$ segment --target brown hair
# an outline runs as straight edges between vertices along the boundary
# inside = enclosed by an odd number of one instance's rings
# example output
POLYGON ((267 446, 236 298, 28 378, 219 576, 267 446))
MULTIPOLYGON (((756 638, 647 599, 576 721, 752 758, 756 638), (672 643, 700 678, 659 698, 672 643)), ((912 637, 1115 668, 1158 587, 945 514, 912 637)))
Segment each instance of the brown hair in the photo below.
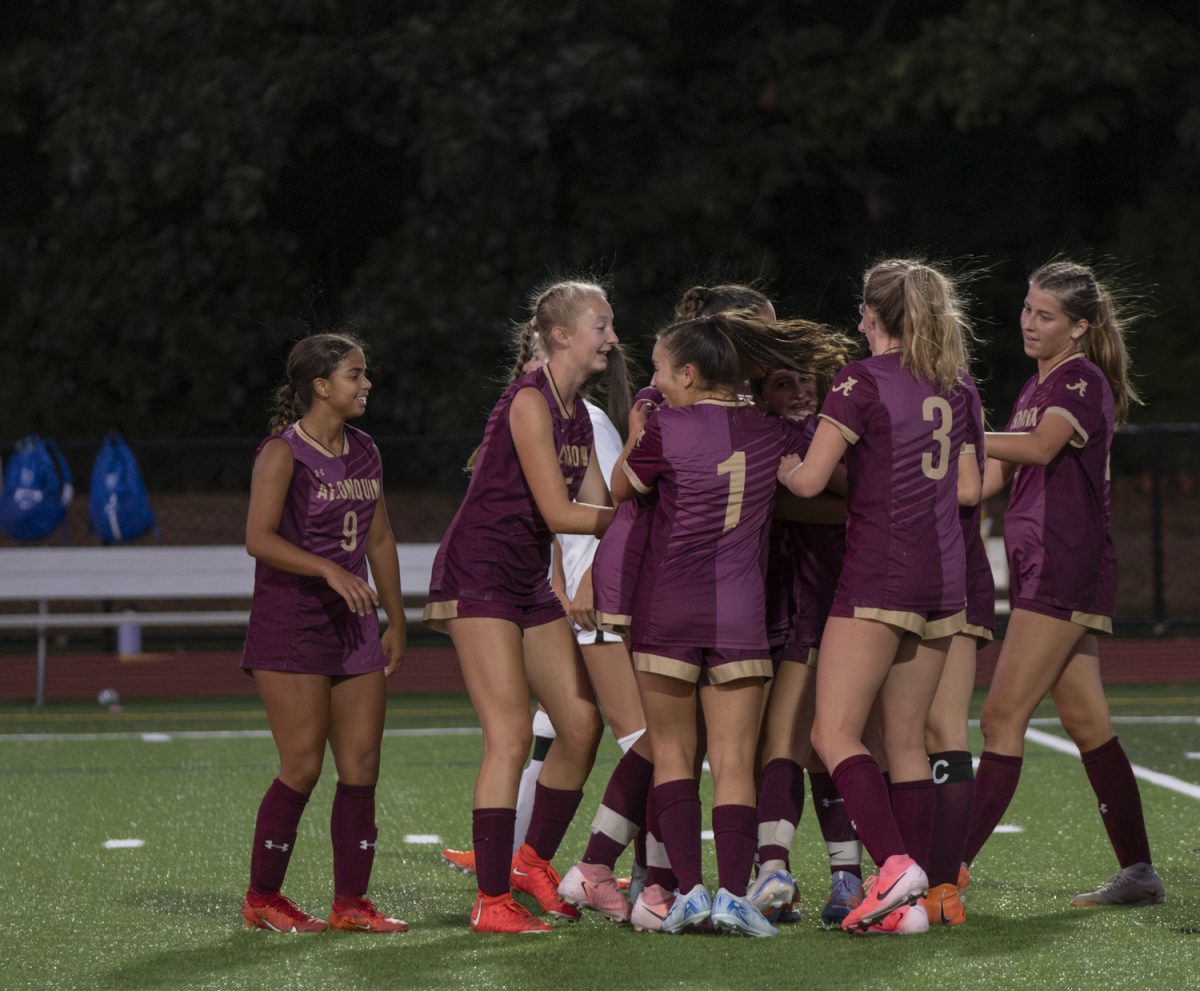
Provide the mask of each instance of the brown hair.
POLYGON ((970 359, 968 342, 974 334, 961 301, 957 279, 918 259, 897 258, 878 262, 864 274, 863 303, 873 309, 888 334, 901 340, 902 365, 914 374, 950 392, 957 387, 959 369, 968 369, 970 359))
POLYGON ((329 378, 350 351, 357 348, 365 353, 365 346, 351 334, 340 332, 328 332, 309 335, 296 342, 289 354, 286 367, 287 380, 275 389, 268 429, 273 434, 279 433, 292 423, 300 419, 311 407, 313 400, 313 381, 319 378, 329 378))
MULTIPOLYGON (((823 403, 834 378, 844 365, 858 356, 861 349, 857 341, 827 325, 808 320, 792 320, 775 323, 774 328, 786 337, 797 338, 806 338, 813 349, 809 366, 798 370, 801 375, 812 378, 816 387, 817 408, 823 403)), ((750 380, 752 392, 757 399, 762 399, 766 376, 779 367, 765 368, 766 375, 750 380)))
POLYGON ((731 283, 712 286, 693 286, 684 293, 675 307, 674 316, 675 322, 698 318, 732 310, 761 311, 771 305, 767 295, 750 285, 731 283))
POLYGON ((1115 424, 1119 425, 1129 416, 1131 404, 1143 402, 1131 381, 1131 365, 1124 337, 1130 321, 1119 317, 1114 293, 1102 284, 1091 269, 1081 264, 1066 260, 1056 260, 1043 265, 1029 276, 1030 285, 1054 295, 1070 321, 1087 320, 1088 328, 1078 345, 1087 357, 1101 369, 1109 383, 1113 395, 1115 424))

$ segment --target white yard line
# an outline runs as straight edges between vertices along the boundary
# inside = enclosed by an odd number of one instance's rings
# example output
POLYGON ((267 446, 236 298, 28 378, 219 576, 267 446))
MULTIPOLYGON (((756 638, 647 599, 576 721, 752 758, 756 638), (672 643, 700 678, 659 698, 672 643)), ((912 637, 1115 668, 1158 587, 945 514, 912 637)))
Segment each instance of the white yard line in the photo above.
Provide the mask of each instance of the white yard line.
MULTIPOLYGON (((265 729, 242 730, 180 731, 159 732, 55 733, 0 734, 0 743, 11 742, 99 742, 137 740, 156 743, 169 742, 174 739, 189 740, 228 740, 270 738, 270 731, 265 729)), ((479 735, 481 731, 478 727, 434 727, 414 729, 392 729, 384 731, 384 737, 423 737, 479 735)))
MULTIPOLYGON (((1200 800, 1200 786, 1175 777, 1137 765, 1132 765, 1133 773, 1138 778, 1187 796, 1200 800)), ((1079 752, 1076 746, 1069 740, 1043 732, 1032 727, 1026 730, 1026 739, 1065 754, 1078 757, 1079 752)))

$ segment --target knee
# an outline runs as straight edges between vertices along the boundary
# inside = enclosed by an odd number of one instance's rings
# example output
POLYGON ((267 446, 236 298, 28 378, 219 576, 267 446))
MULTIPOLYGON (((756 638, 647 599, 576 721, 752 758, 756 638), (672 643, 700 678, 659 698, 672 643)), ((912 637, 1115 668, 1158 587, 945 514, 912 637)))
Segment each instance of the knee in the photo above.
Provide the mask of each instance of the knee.
POLYGON ((485 735, 484 744, 484 754, 487 759, 520 768, 529 756, 532 744, 532 732, 529 722, 525 721, 523 725, 514 725, 506 732, 485 735))
POLYGON ((323 750, 281 755, 279 778, 284 784, 296 791, 306 794, 312 791, 319 779, 323 763, 323 750))
POLYGON ((597 748, 603 732, 603 723, 598 708, 593 704, 575 706, 565 728, 557 728, 556 746, 559 742, 573 751, 583 753, 594 752, 597 748))

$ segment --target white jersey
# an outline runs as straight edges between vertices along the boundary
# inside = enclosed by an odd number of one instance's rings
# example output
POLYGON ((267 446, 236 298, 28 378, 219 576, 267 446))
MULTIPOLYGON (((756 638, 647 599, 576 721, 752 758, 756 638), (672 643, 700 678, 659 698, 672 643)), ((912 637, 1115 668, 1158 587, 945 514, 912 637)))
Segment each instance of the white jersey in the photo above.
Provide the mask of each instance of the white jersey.
MULTIPOLYGON (((556 538, 565 576, 565 591, 568 598, 573 600, 582 576, 591 565, 599 542, 598 538, 587 534, 557 534, 556 538)), ((592 425, 596 458, 607 485, 623 446, 622 439, 605 412, 591 402, 584 400, 592 425)), ((578 643, 591 644, 596 642, 596 631, 582 629, 576 626, 575 631, 578 643)))

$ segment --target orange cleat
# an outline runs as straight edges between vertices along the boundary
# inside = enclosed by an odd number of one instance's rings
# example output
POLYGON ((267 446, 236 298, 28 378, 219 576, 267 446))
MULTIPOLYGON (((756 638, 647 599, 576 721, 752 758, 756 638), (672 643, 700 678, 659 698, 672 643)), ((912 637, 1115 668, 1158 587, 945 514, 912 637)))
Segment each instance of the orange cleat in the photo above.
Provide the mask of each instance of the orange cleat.
POLYGON ((960 899, 965 898, 971 879, 967 863, 961 863, 959 870, 956 884, 959 893, 960 899))
POLYGON ((469 876, 475 874, 475 855, 473 850, 461 851, 447 848, 442 850, 440 854, 441 861, 451 868, 469 876))
POLYGON ((549 862, 541 858, 529 844, 525 842, 514 855, 511 864, 510 882, 513 890, 531 895, 536 899, 543 913, 571 920, 580 918, 581 912, 561 899, 558 893, 561 877, 549 862))
POLYGON ((265 896, 249 890, 244 897, 242 913, 245 929, 257 928, 275 932, 288 933, 324 932, 328 927, 327 923, 302 911, 289 899, 277 892, 265 896))
POLYGON ((955 884, 944 883, 930 888, 924 900, 926 911, 931 925, 960 925, 967 920, 959 889, 955 884))
POLYGON ((382 933, 399 933, 408 931, 407 923, 399 919, 384 916, 369 899, 357 896, 335 897, 329 919, 329 925, 337 930, 382 933))
POLYGON ((533 916, 526 908, 515 901, 510 893, 488 896, 478 892, 470 920, 471 929, 478 932, 510 933, 516 934, 552 932, 553 927, 533 916))

